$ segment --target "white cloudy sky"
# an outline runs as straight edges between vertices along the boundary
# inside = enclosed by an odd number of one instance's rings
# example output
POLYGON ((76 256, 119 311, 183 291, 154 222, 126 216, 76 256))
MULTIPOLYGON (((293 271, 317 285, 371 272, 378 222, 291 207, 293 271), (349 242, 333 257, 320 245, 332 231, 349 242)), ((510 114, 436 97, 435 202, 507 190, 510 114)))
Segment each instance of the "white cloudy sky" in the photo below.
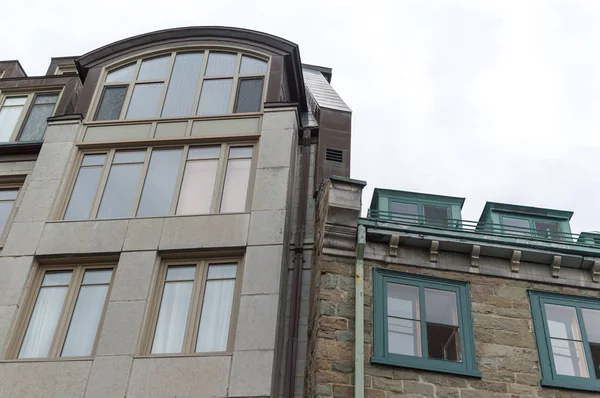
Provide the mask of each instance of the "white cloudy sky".
POLYGON ((379 0, 359 1, 341 0, 265 1, 220 0, 216 2, 192 0, 109 0, 86 2, 34 0, 6 1, 0 31, 0 59, 19 59, 29 75, 44 74, 51 56, 79 55, 113 41, 144 32, 178 26, 201 25, 238 26, 276 34, 299 44, 303 62, 333 67, 333 86, 353 109, 353 140, 352 177, 369 181, 363 202, 368 205, 374 186, 467 197, 462 218, 477 220, 486 200, 571 210, 575 211, 572 224, 574 232, 600 229, 600 211, 597 204, 600 191, 600 52, 600 1, 584 0, 379 0), (20 15, 36 15, 23 21, 20 15))

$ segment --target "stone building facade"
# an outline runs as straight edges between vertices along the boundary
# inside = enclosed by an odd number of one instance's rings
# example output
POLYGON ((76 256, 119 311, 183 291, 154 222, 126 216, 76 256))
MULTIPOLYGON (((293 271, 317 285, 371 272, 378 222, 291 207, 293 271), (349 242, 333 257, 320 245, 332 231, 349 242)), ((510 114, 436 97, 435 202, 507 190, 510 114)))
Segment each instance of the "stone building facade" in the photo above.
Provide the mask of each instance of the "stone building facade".
POLYGON ((0 260, 0 397, 290 397, 303 395, 307 337, 308 291, 313 241, 314 193, 318 178, 349 174, 351 111, 331 87, 331 69, 301 63, 298 45, 281 38, 243 29, 215 27, 189 27, 149 33, 113 43, 80 56, 53 58, 45 76, 28 77, 17 61, 0 61, 0 260))
MULTIPOLYGON (((361 192, 365 182, 332 177, 319 193, 316 232, 316 247, 311 288, 307 390, 310 397, 355 397, 387 398, 398 397, 483 398, 584 397, 598 396, 597 373, 598 359, 594 351, 598 318, 587 316, 600 302, 600 287, 597 276, 596 245, 582 243, 588 234, 584 232, 578 241, 567 232, 559 241, 545 241, 540 235, 518 236, 509 244, 510 234, 482 232, 482 222, 466 236, 460 235, 467 222, 457 226, 450 223, 441 227, 428 219, 418 221, 393 218, 392 214, 379 210, 375 199, 366 218, 360 218, 361 192), (475 363, 473 369, 444 367, 469 362, 463 347, 461 361, 451 355, 444 360, 431 360, 438 354, 431 350, 435 325, 419 321, 428 332, 429 353, 406 352, 406 345, 393 347, 391 319, 387 337, 376 329, 383 299, 387 301, 387 316, 391 317, 393 294, 388 283, 387 297, 382 298, 375 279, 382 275, 404 281, 422 281, 426 284, 467 283, 470 324, 461 318, 459 334, 468 336, 460 343, 473 346, 475 363), (584 320, 578 324, 588 337, 576 337, 571 351, 562 352, 557 332, 558 322, 552 311, 577 307, 581 303, 584 320), (362 264, 364 278, 363 306, 364 337, 364 358, 356 359, 356 301, 358 270, 362 264), (545 304, 545 318, 538 320, 537 296, 548 297, 556 304, 545 304), (386 350, 406 354, 382 360, 378 352, 384 341, 386 350), (555 337, 550 348, 544 343, 545 320, 551 323, 549 339, 555 337), (355 391, 356 368, 364 378, 364 391, 355 391), (364 232, 364 262, 360 262, 359 237, 361 228, 364 232), (569 261, 578 256, 578 267, 571 267, 569 261), (421 356, 425 362, 412 361, 413 356, 421 356), (563 377, 572 370, 576 374, 563 377)), ((425 299, 428 323, 431 309, 445 305, 444 300, 425 299)), ((397 198, 406 198, 408 193, 397 193, 397 198)), ((524 215, 528 208, 521 207, 517 210, 524 215)), ((418 338, 425 332, 417 327, 418 338)))

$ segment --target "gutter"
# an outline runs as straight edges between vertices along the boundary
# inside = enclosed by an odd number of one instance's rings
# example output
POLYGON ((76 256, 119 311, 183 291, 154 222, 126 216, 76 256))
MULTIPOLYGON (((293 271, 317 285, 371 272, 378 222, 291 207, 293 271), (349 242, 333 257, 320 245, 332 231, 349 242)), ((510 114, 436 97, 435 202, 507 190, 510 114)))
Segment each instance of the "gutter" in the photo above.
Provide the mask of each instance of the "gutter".
POLYGON ((311 133, 310 129, 302 130, 300 177, 299 203, 296 220, 297 226, 295 233, 294 248, 294 267, 293 272, 291 301, 290 322, 288 328, 288 337, 286 349, 286 366, 285 371, 284 394, 284 398, 293 398, 295 389, 295 379, 298 344, 298 332, 300 316, 300 309, 302 278, 302 268, 304 261, 304 250, 303 246, 306 228, 306 219, 309 183, 311 133))
POLYGON ((355 398, 363 398, 365 390, 364 387, 364 256, 366 240, 366 229, 364 225, 358 225, 357 241, 356 248, 355 281, 355 379, 355 398))

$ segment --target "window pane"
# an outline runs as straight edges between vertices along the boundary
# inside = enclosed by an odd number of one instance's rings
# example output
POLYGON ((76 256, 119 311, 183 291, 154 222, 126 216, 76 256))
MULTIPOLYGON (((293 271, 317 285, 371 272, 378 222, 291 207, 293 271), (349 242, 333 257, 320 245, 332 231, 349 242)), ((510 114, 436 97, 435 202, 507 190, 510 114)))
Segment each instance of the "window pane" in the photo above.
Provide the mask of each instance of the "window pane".
POLYGON ((167 281, 186 280, 194 280, 194 278, 196 267, 195 265, 191 266, 172 266, 168 267, 166 279, 167 281))
POLYGON ((210 265, 208 272, 208 279, 236 278, 237 264, 219 264, 217 265, 210 265))
POLYGON ((2 201, 4 202, 0 202, 0 234, 2 233, 5 227, 6 223, 14 205, 14 201, 2 201))
MULTIPOLYGON (((62 357, 77 356, 91 356, 93 347, 105 302, 106 296, 108 289, 108 285, 92 285, 90 286, 81 286, 76 304, 68 330, 61 355, 62 357)), ((89 272, 87 270, 86 277, 89 272)))
POLYGON ((459 329, 457 326, 449 326, 427 323, 428 356, 431 358, 446 360, 459 362, 462 360, 461 351, 459 329))
POLYGON ((64 220, 72 220, 85 219, 89 218, 92 206, 95 198, 103 168, 101 165, 96 167, 87 167, 81 168, 78 175, 64 216, 64 220))
POLYGON ((1 190, 0 188, 0 200, 12 200, 16 199, 17 195, 18 195, 19 189, 7 189, 1 190))
POLYGON ((441 324, 458 326, 457 300, 455 292, 425 288, 425 302, 426 320, 429 322, 441 324))
POLYGON ((112 163, 114 164, 125 163, 143 163, 145 159, 146 154, 146 150, 136 151, 119 151, 115 153, 112 163))
POLYGON ((105 154, 92 154, 90 155, 84 155, 82 162, 82 166, 100 166, 104 165, 104 163, 106 156, 105 154))
POLYGON ((18 358, 34 358, 47 357, 57 324, 62 310, 65 297, 67 291, 67 287, 42 287, 39 292, 23 342, 19 353, 18 358))
POLYGON ((153 343, 151 353, 177 353, 182 351, 182 347, 190 304, 193 282, 169 282, 165 284, 159 314, 153 343))
POLYGON ((218 160, 202 160, 198 161, 187 161, 177 208, 176 214, 205 214, 210 212, 212 198, 218 164, 218 160))
POLYGON ((105 87, 95 120, 118 120, 120 116, 121 111, 127 91, 127 87, 105 87))
POLYGON ((196 352, 219 352, 226 351, 228 339, 235 283, 235 280, 218 280, 216 281, 208 281, 206 285, 203 303, 196 347, 196 352))
POLYGON ((504 227, 504 232, 517 235, 526 236, 530 237, 531 235, 529 221, 525 219, 521 219, 505 217, 502 217, 502 223, 504 227))
POLYGON ((10 99, 7 99, 4 106, 0 110, 0 142, 7 142, 9 141, 14 130, 17 122, 20 116, 23 106, 7 106, 6 103, 10 99))
POLYGON ((251 159, 230 159, 227 164, 227 168, 221 206, 221 213, 232 212, 240 212, 245 210, 249 177, 250 173, 251 159))
POLYGON ((158 105, 163 87, 163 83, 152 83, 150 84, 136 84, 132 96, 126 115, 126 119, 150 118, 158 116, 158 105))
POLYGON ((548 222, 534 221, 534 225, 536 230, 537 236, 540 238, 560 240, 561 236, 559 227, 558 223, 554 222, 548 222))
POLYGON ((401 203, 395 202, 391 202, 391 212, 397 214, 392 214, 391 217, 392 218, 399 221, 418 221, 418 205, 414 204, 401 203))
POLYGON ((131 215, 134 201, 143 165, 144 164, 122 164, 122 165, 112 165, 98 214, 98 218, 130 217, 131 215))
POLYGON ((170 63, 171 55, 161 57, 149 59, 142 61, 140 69, 137 80, 165 80, 170 63))
POLYGON ((4 106, 18 106, 26 104, 27 96, 20 96, 18 97, 12 97, 6 98, 4 102, 4 106))
POLYGON ((388 317, 388 353, 413 356, 421 356, 421 340, 420 323, 417 321, 388 317))
POLYGON ((244 79, 240 80, 236 103, 236 113, 251 112, 256 112, 260 111, 262 100, 262 96, 263 78, 257 79, 244 79))
POLYGON ((546 317, 549 331, 551 337, 573 340, 581 340, 581 335, 579 329, 575 307, 563 306, 559 305, 545 304, 546 317))
POLYGON ((129 81, 133 79, 133 72, 137 63, 133 63, 117 69, 108 73, 106 78, 106 82, 112 82, 129 81))
POLYGON ((423 207, 425 222, 430 225, 444 226, 448 226, 448 207, 433 206, 429 205, 424 205, 423 207))
POLYGON ((31 108, 30 112, 27 118, 20 136, 19 141, 27 141, 42 140, 47 124, 47 120, 52 114, 58 95, 53 94, 51 95, 40 95, 36 97, 35 103, 31 108))
POLYGON ((235 67, 237 55, 235 54, 223 53, 211 52, 209 55, 205 76, 229 76, 234 74, 235 67))
POLYGON ((177 176, 180 164, 182 151, 180 148, 176 150, 154 150, 152 153, 147 175, 145 180, 140 203, 137 214, 139 216, 158 216, 169 215, 173 198, 177 176))
POLYGON ((43 279, 42 286, 60 286, 69 285, 72 275, 72 271, 58 271, 54 272, 46 272, 43 279))
POLYGON ((589 374, 586 362, 585 355, 582 343, 577 341, 562 340, 553 338, 551 341, 552 351, 557 374, 562 375, 581 377, 589 377, 589 374))
POLYGON ((596 310, 588 309, 583 308, 581 311, 583 316, 585 328, 587 335, 589 341, 595 343, 600 343, 600 311, 596 310))
POLYGON ((199 80, 204 56, 204 53, 182 53, 184 54, 177 54, 162 113, 163 117, 187 116, 193 114, 194 103, 195 95, 199 80))
POLYGON ((231 147, 229 151, 229 159, 236 158, 251 158, 253 154, 253 147, 231 147))
POLYGON ((220 154, 220 147, 218 146, 216 147, 199 147, 189 148, 187 160, 200 159, 218 159, 220 154))
POLYGON ((413 319, 417 320, 420 319, 419 310, 419 291, 418 287, 398 284, 394 283, 387 283, 387 311, 388 315, 395 317, 413 319))
POLYGON ((267 62, 263 60, 247 56, 242 56, 240 71, 241 74, 265 74, 267 67, 267 62))
POLYGON ((223 114, 228 113, 230 98, 232 83, 232 79, 217 79, 215 80, 206 80, 203 82, 201 94, 197 112, 198 115, 223 114))
POLYGON ((83 285, 92 284, 109 284, 112 274, 112 269, 95 269, 93 270, 87 270, 84 275, 82 283, 83 285))

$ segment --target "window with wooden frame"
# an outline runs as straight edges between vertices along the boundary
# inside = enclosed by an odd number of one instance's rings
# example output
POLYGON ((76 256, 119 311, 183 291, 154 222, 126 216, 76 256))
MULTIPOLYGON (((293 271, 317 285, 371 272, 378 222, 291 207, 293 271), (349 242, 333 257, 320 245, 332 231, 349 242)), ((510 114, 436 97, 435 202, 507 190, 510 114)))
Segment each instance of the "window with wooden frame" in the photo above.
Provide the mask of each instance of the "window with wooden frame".
POLYGON ((242 212, 247 210, 249 198, 248 194, 255 156, 253 144, 239 144, 235 143, 205 146, 154 147, 141 149, 117 149, 82 154, 80 165, 64 215, 65 220, 96 218, 116 218, 242 212))
POLYGON ((472 323, 469 286, 467 282, 442 279, 379 269, 374 269, 374 298, 374 353, 371 362, 473 376, 482 376, 477 369, 472 323))
POLYGON ((0 100, 0 142, 7 142, 18 141, 22 142, 42 140, 47 126, 47 119, 53 115, 60 94, 57 90, 56 91, 40 92, 25 94, 12 94, 3 96, 0 100))
POLYGON ((29 293, 20 318, 17 337, 14 346, 7 351, 9 359, 57 358, 66 357, 90 357, 94 354, 114 272, 114 266, 110 264, 97 264, 93 265, 67 266, 40 266, 34 274, 34 278, 31 284, 34 288, 29 293))
POLYGON ((600 300, 595 298, 567 295, 547 292, 529 291, 531 303, 531 308, 542 374, 541 384, 547 386, 569 388, 593 391, 600 391, 600 300))
POLYGON ((142 350, 142 354, 198 354, 232 352, 233 338, 239 302, 241 263, 238 259, 220 259, 218 260, 184 261, 166 261, 161 266, 151 307, 148 327, 142 350))
POLYGON ((11 223, 15 215, 16 204, 20 198, 21 189, 24 181, 22 177, 18 177, 11 181, 0 181, 0 244, 3 243, 6 238, 8 230, 7 226, 11 223))
POLYGON ((220 115, 232 113, 245 113, 258 112, 262 110, 264 87, 269 61, 245 54, 220 50, 176 52, 140 59, 108 71, 100 90, 94 120, 140 119, 166 117, 182 117, 198 115, 220 115))

